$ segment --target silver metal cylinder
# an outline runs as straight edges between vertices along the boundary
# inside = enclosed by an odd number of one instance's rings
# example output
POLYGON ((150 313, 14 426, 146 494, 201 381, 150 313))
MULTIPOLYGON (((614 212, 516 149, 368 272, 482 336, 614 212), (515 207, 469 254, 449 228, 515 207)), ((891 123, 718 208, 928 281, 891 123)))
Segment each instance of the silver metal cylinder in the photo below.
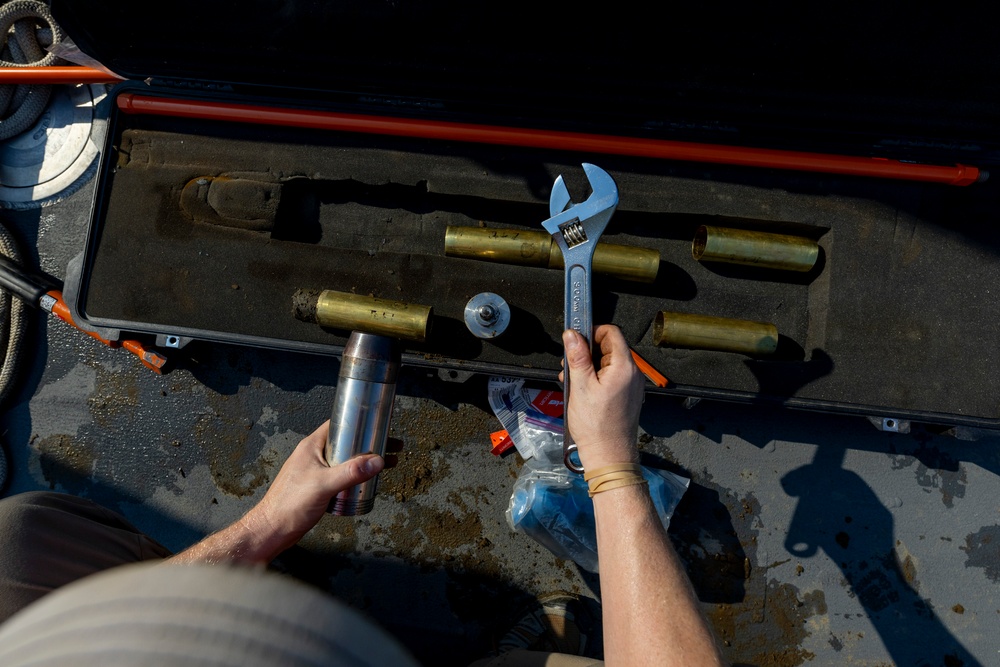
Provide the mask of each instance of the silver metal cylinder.
MULTIPOLYGON (((329 435, 325 451, 326 460, 332 466, 346 461, 358 455, 372 453, 384 456, 395 393, 396 380, 400 363, 400 342, 393 338, 354 331, 351 335, 344 350, 332 413, 329 435)), ((341 492, 329 503, 328 512, 340 516, 352 516, 368 513, 374 506, 378 476, 364 483, 341 492)))

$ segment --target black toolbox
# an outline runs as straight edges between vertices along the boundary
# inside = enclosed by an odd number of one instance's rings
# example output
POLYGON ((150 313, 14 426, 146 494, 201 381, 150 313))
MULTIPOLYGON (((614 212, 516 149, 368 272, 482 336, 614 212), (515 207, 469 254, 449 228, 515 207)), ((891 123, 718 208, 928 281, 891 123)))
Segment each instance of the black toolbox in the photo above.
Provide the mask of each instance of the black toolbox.
POLYGON ((593 10, 511 3, 472 10, 456 3, 181 2, 128 6, 108 1, 53 1, 55 18, 82 50, 130 80, 113 89, 110 121, 86 250, 67 275, 66 298, 80 325, 113 337, 153 334, 159 344, 178 347, 194 339, 336 355, 348 335, 294 319, 290 300, 296 289, 329 289, 434 306, 434 328, 427 342, 406 344, 405 364, 554 380, 560 366, 564 276, 558 270, 487 263, 444 256, 444 233, 448 224, 540 231, 554 177, 564 173, 575 196, 586 192, 581 162, 595 163, 615 177, 621 200, 602 240, 660 250, 661 270, 652 285, 595 278, 595 321, 619 324, 635 350, 671 380, 665 393, 989 428, 1000 421, 997 307, 1000 302, 1000 237, 995 180, 962 185, 841 173, 650 157, 620 146, 678 144, 762 149, 777 160, 794 150, 901 167, 941 164, 951 181, 982 181, 1000 155, 1000 57, 989 36, 994 17, 864 5, 836 6, 817 18, 812 7, 741 4, 672 7, 664 24, 637 3, 593 10), (795 234, 819 241, 818 266, 804 274, 697 263, 691 256, 691 237, 701 224, 795 234), (775 323, 781 335, 777 354, 761 359, 732 353, 655 347, 651 323, 660 309, 775 323), (478 339, 465 328, 463 311, 471 296, 488 291, 504 296, 513 311, 511 329, 493 341, 478 339), (204 220, 182 201, 191 188, 221 179, 240 182, 232 205, 246 224, 204 220), (244 121, 129 112, 129 100, 146 98, 242 110, 244 121), (356 120, 361 131, 282 126, 255 117, 257 107, 356 120), (539 133, 567 140, 543 148, 516 138, 539 133), (411 124, 434 132, 397 131, 411 124))

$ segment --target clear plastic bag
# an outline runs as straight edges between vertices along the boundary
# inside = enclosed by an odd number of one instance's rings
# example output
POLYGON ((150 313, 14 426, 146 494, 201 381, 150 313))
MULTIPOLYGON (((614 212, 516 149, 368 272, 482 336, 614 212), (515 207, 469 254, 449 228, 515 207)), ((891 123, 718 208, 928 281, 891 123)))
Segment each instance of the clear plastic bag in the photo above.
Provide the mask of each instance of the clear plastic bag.
POLYGON ((561 452, 563 429, 563 400, 561 392, 526 388, 524 379, 505 377, 491 377, 488 384, 489 400, 492 410, 508 433, 521 457, 525 459, 545 459, 554 451, 561 452))
MULTIPOLYGON (((529 536, 548 549, 557 557, 572 560, 585 570, 597 572, 599 567, 593 506, 583 475, 570 472, 562 462, 563 419, 555 419, 539 410, 538 390, 524 389, 524 380, 509 378, 490 378, 490 403, 525 462, 515 483, 506 515, 511 529, 529 536)), ((648 482, 650 495, 665 530, 673 513, 690 481, 667 471, 643 467, 643 476, 648 482)))
MULTIPOLYGON (((588 486, 582 475, 570 472, 561 462, 557 465, 529 459, 525 464, 517 478, 506 515, 509 525, 516 531, 526 534, 548 549, 557 557, 572 560, 585 570, 597 573, 599 568, 593 503, 588 494, 588 486)), ((688 486, 689 480, 666 471, 643 467, 643 475, 649 484, 649 492, 665 530, 676 506, 688 486)))

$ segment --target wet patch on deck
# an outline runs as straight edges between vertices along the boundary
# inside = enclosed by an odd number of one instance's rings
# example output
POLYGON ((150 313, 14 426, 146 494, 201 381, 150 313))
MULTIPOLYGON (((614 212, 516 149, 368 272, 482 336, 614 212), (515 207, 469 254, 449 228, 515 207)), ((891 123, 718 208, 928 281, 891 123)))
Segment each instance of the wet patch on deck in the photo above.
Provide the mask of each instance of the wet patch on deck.
POLYGON ((959 547, 968 554, 965 563, 966 567, 973 567, 982 568, 984 575, 994 583, 1000 584, 1000 525, 984 526, 978 531, 967 536, 965 546, 959 547))

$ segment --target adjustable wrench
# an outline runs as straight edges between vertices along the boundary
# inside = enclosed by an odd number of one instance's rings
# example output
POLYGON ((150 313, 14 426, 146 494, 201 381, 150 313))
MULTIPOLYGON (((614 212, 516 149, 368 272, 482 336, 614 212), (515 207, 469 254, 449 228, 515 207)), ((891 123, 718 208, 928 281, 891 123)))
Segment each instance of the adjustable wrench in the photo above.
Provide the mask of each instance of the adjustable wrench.
MULTIPOLYGON (((581 334, 591 347, 593 339, 592 262, 594 250, 618 203, 617 185, 609 174, 595 165, 584 163, 583 167, 593 192, 586 200, 580 203, 573 202, 561 175, 555 180, 550 197, 550 218, 542 223, 543 228, 550 233, 563 254, 565 269, 565 328, 572 328, 581 334)), ((566 403, 563 453, 565 464, 569 470, 579 473, 585 472, 577 454, 577 447, 570 434, 568 415, 570 388, 569 368, 564 355, 564 399, 566 403)))

